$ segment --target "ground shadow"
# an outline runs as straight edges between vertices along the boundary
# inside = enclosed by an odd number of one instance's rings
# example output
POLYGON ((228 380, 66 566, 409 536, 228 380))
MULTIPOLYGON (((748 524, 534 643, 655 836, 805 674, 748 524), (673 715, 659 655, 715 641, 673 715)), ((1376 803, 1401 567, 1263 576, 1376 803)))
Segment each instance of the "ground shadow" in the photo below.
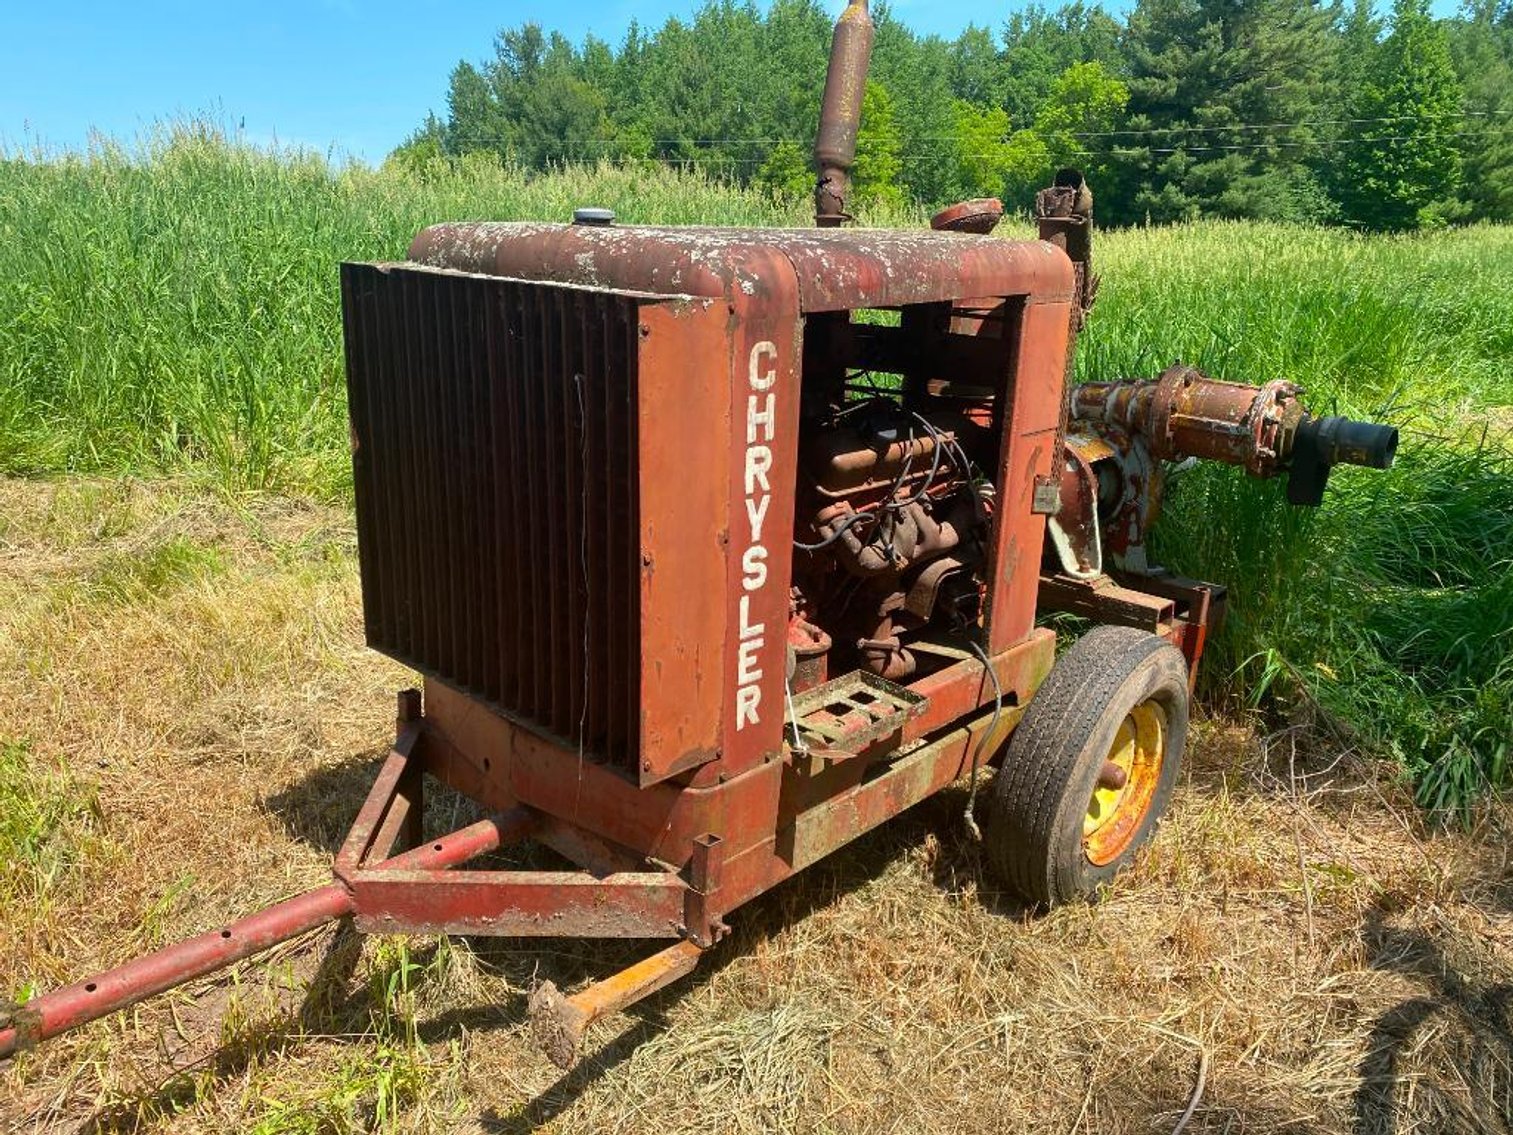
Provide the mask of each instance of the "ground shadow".
POLYGON ((291 838, 333 855, 339 849, 378 775, 387 754, 386 748, 356 754, 338 763, 317 768, 303 778, 264 798, 263 806, 283 824, 291 838))
POLYGON ((351 1031, 355 998, 348 993, 361 953, 361 936, 345 921, 339 924, 327 943, 296 1011, 286 1016, 278 1017, 239 1031, 232 1042, 219 1045, 204 1059, 176 1070, 158 1085, 129 1099, 117 1101, 84 1120, 78 1129, 84 1135, 126 1135, 154 1125, 162 1118, 192 1105, 210 1086, 218 1088, 242 1075, 254 1061, 279 1055, 306 1034, 351 1031))
MULTIPOLYGON (((1480 981, 1457 968, 1446 955, 1444 944, 1423 930, 1394 924, 1392 898, 1384 895, 1369 910, 1358 931, 1371 968, 1404 976, 1421 988, 1374 1018, 1357 1071, 1357 1086, 1352 1098, 1352 1135, 1402 1135, 1426 1131, 1442 1135, 1490 1135, 1513 1132, 1513 985, 1480 981), (1424 1056, 1429 1045, 1438 1060, 1424 1056)), ((1349 827, 1362 808, 1394 810, 1408 838, 1422 842, 1429 856, 1443 830, 1397 785, 1384 782, 1381 763, 1311 729, 1291 726, 1241 752, 1191 753, 1184 775, 1192 791, 1213 794, 1247 790, 1349 827)), ((1483 908, 1513 909, 1513 880, 1508 877, 1500 839, 1484 839, 1477 900, 1483 908)))
MULTIPOLYGON (((630 1058, 639 1046, 665 1030, 667 1011, 715 977, 726 966, 757 951, 760 945, 878 879, 902 858, 916 853, 933 835, 939 843, 929 867, 934 884, 947 893, 960 893, 971 884, 987 907, 1009 916, 1023 917, 1025 905, 997 888, 984 868, 979 848, 966 833, 961 818, 967 791, 957 786, 926 799, 746 904, 730 918, 732 932, 691 975, 633 1007, 626 1013, 635 1023, 511 1113, 486 1113, 481 1119, 487 1130, 516 1134, 531 1131, 562 1114, 603 1077, 630 1058)), ((662 944, 585 940, 470 939, 475 955, 520 989, 547 978, 564 989, 609 976, 662 944)), ((463 1010, 435 1020, 436 1036, 461 1024, 486 1030, 518 1027, 524 1021, 524 998, 507 1007, 493 1007, 485 1011, 463 1010)))
POLYGON ((1354 1098, 1354 1135, 1394 1135, 1411 1130, 1441 1132, 1445 1135, 1488 1135, 1513 1129, 1513 983, 1483 984, 1455 969, 1439 944, 1422 931, 1391 926, 1388 910, 1379 904, 1371 909, 1362 927, 1362 940, 1373 968, 1402 974, 1423 986, 1423 994, 1405 999, 1376 1018, 1359 1069, 1359 1085, 1354 1098), (1459 1058, 1453 1070, 1466 1090, 1448 1090, 1429 1076, 1407 1074, 1404 1064, 1432 1028, 1453 1040, 1459 1058))
POLYGON ((636 1022, 608 1043, 587 1056, 548 1087, 510 1114, 487 1110, 478 1117, 483 1130, 511 1135, 524 1135, 550 1122, 565 1112, 590 1088, 607 1074, 630 1058, 639 1046, 657 1035, 667 1027, 659 1007, 676 999, 679 994, 672 990, 664 990, 629 1011, 636 1022))
MULTIPOLYGON (((991 897, 978 857, 962 836, 943 834, 960 828, 965 791, 954 789, 920 803, 747 904, 732 919, 732 933, 691 976, 633 1007, 627 1015, 635 1022, 513 1113, 483 1116, 489 1129, 514 1132, 530 1130, 567 1110, 587 1090, 665 1028, 665 1012, 737 959, 811 915, 870 883, 937 833, 941 849, 930 865, 937 886, 955 892, 970 882, 991 897)), ((376 1006, 374 991, 353 982, 361 953, 361 934, 344 922, 327 942, 298 1010, 250 1029, 151 1088, 94 1114, 79 1129, 89 1133, 135 1132, 191 1104, 208 1089, 233 1080, 258 1059, 275 1056, 311 1035, 360 1035, 369 1029, 376 1006)), ((666 944, 662 942, 572 939, 501 939, 469 937, 469 950, 481 967, 512 989, 527 989, 546 979, 567 990, 610 975, 666 944)), ((383 762, 384 750, 375 750, 323 767, 264 799, 267 810, 281 821, 292 838, 334 855, 341 845, 383 762)), ((418 1037, 427 1044, 454 1038, 463 1030, 484 1035, 521 1029, 526 1022, 525 997, 516 995, 503 1002, 458 1007, 419 1020, 418 1037)), ((426 830, 455 830, 480 816, 478 805, 427 781, 426 830)), ((528 846, 492 854, 478 866, 558 866, 551 852, 528 846)), ((424 969, 435 948, 417 950, 411 961, 424 969)))
MULTIPOLYGON (((1456 971, 1428 934, 1392 927, 1389 910, 1379 905, 1363 924, 1362 938, 1373 967, 1406 975, 1423 985, 1423 991, 1392 1007, 1373 1023, 1353 1101, 1355 1135, 1397 1135, 1410 1129, 1452 1132, 1513 1132, 1513 1033, 1508 1025, 1513 986, 1477 984, 1456 971), (1409 1068, 1415 1048, 1432 1027, 1458 1029, 1466 1039, 1466 1058, 1458 1073, 1473 1090, 1442 1090, 1409 1068)), ((1004 917, 1022 919, 1033 911, 999 886, 962 819, 968 792, 959 784, 928 798, 741 908, 732 918, 733 933, 691 976, 629 1010, 630 1025, 517 1109, 480 1117, 489 1130, 521 1133, 553 1120, 665 1028, 666 1012, 736 959, 880 877, 904 857, 919 855, 935 887, 948 895, 972 894, 985 908, 1004 917)), ((372 991, 352 986, 361 938, 347 927, 331 941, 299 1012, 212 1055, 212 1077, 217 1083, 234 1078, 258 1055, 275 1053, 300 1035, 362 1032, 375 1008, 372 991)), ((526 989, 545 979, 567 990, 609 975, 658 948, 661 943, 585 940, 471 938, 470 951, 481 966, 513 990, 526 989)), ((268 798, 266 804, 294 838, 332 854, 339 848, 383 761, 377 750, 320 769, 268 798)), ((462 1006, 422 1019, 418 1036, 428 1044, 448 1040, 464 1030, 483 1035, 521 1030, 525 1023, 525 998, 517 995, 497 1003, 462 1006)), ((94 1117, 87 1131, 136 1130, 143 1116, 168 1114, 204 1090, 204 1069, 178 1075, 143 1096, 94 1117)), ((1308 791, 1335 777, 1354 788, 1374 775, 1369 768, 1332 766, 1272 753, 1260 792, 1296 793, 1299 776, 1308 791)), ((477 817, 477 805, 431 785, 427 795, 427 829, 449 831, 477 817)), ((1189 763, 1188 780, 1197 792, 1230 789, 1240 765, 1200 759, 1189 763)), ((511 849, 507 861, 515 865, 533 854, 511 849)), ((978 818, 987 802, 979 793, 978 818)))

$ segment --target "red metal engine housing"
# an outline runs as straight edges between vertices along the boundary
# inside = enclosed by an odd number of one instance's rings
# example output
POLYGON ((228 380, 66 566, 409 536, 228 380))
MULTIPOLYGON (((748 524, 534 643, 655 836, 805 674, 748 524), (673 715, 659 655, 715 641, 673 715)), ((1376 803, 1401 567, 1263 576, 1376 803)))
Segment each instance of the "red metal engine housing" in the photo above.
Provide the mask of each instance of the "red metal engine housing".
POLYGON ((1071 263, 1049 244, 919 232, 735 230, 482 223, 437 225, 415 238, 409 263, 344 267, 359 534, 369 643, 426 673, 426 766, 440 778, 496 809, 527 805, 621 858, 688 868, 704 845, 718 847, 720 886, 703 926, 665 925, 661 933, 712 940, 723 913, 961 775, 982 723, 963 720, 994 698, 980 662, 947 640, 923 644, 934 664, 910 686, 870 690, 795 716, 787 675, 802 413, 816 386, 851 368, 887 364, 908 387, 938 399, 958 388, 992 409, 980 432, 992 449, 993 513, 986 531, 981 624, 1007 706, 1023 706, 1053 659, 1053 635, 1033 626, 1045 518, 1035 496, 1055 475, 1076 282, 1071 263), (894 309, 898 326, 861 324, 853 312, 894 309))

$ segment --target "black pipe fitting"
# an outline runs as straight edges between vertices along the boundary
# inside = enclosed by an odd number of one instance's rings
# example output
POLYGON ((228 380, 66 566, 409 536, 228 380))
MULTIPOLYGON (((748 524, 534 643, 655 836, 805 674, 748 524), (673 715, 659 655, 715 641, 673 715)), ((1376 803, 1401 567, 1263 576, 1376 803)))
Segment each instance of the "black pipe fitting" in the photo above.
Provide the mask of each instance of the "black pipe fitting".
POLYGON ((1315 507, 1322 502, 1323 492, 1333 465, 1348 464, 1377 469, 1388 469, 1393 464, 1400 434, 1395 427, 1334 416, 1318 418, 1305 416, 1298 426, 1292 447, 1287 493, 1290 503, 1315 507))

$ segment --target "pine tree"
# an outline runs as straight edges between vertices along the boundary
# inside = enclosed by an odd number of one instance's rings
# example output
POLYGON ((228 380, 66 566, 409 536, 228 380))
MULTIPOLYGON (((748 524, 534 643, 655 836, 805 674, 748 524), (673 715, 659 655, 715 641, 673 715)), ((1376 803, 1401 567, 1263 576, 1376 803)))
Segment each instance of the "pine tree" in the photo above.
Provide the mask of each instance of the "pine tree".
POLYGON ((508 154, 513 133, 509 121, 490 81, 470 63, 458 63, 450 78, 448 97, 448 115, 445 131, 445 145, 447 153, 457 156, 482 150, 491 150, 503 156, 508 154))
POLYGON ((1000 60, 1001 104, 1017 128, 1032 123, 1057 80, 1068 68, 1078 63, 1099 62, 1112 74, 1124 74, 1119 22, 1099 6, 1088 7, 1076 0, 1052 12, 1034 3, 1010 16, 1003 29, 1004 45, 1000 60))
POLYGON ((1335 14, 1314 0, 1140 0, 1129 16, 1124 46, 1130 95, 1127 128, 1135 132, 1119 139, 1111 163, 1119 171, 1116 185, 1098 188, 1099 215, 1110 221, 1183 220, 1202 215, 1312 219, 1321 198, 1310 167, 1320 138, 1310 127, 1291 125, 1318 119, 1334 57, 1330 38, 1335 14))
MULTIPOLYGON (((864 196, 912 199, 929 206, 990 192, 1021 205, 1056 164, 1076 164, 1094 183, 1102 223, 1177 220, 1203 215, 1338 220, 1342 199, 1357 223, 1399 228, 1430 221, 1513 217, 1513 0, 1466 0, 1462 16, 1435 23, 1420 0, 1401 0, 1386 40, 1369 0, 1139 0, 1122 22, 1098 6, 1073 0, 1054 10, 1032 4, 1007 20, 998 43, 986 29, 971 26, 954 40, 916 34, 879 3, 859 178, 864 196), (1466 172, 1456 193, 1456 165, 1466 172)), ((501 31, 487 63, 459 65, 452 74, 445 120, 428 124, 401 147, 412 165, 482 150, 530 167, 600 159, 689 163, 720 177, 762 184, 784 195, 807 194, 812 178, 809 161, 834 16, 820 0, 705 0, 689 22, 671 19, 652 32, 633 24, 617 47, 590 36, 576 45, 531 23, 501 31)))
POLYGON ((1002 71, 999 54, 991 32, 987 29, 970 24, 952 45, 953 64, 951 78, 952 93, 958 99, 981 106, 999 106, 1002 100, 1001 81, 1002 71))
POLYGON ((1337 192, 1348 220, 1375 229, 1408 229, 1443 218, 1461 171, 1456 139, 1460 118, 1460 85, 1454 69, 1445 32, 1428 14, 1428 0, 1395 0, 1391 34, 1373 51, 1351 116, 1359 133, 1347 139, 1337 192))
POLYGON ((1463 88, 1463 108, 1467 116, 1459 128, 1463 187, 1461 198, 1465 219, 1513 222, 1513 0, 1472 0, 1460 18, 1447 24, 1452 54, 1463 88))

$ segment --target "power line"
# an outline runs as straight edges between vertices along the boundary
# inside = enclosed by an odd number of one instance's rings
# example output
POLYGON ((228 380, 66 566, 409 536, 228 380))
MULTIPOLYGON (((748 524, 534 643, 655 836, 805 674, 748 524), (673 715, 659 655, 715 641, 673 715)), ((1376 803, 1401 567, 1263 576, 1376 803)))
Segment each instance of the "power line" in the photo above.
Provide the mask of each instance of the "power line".
POLYGON ((1292 123, 1234 124, 1202 126, 1190 125, 1169 127, 1133 128, 1096 132, 1074 132, 1072 136, 1081 138, 1198 132, 1237 131, 1256 131, 1280 129, 1297 129, 1307 127, 1452 120, 1474 118, 1513 116, 1513 111, 1463 111, 1449 113, 1318 120, 1310 120, 1292 123))
MULTIPOLYGON (((1212 132, 1282 130, 1329 126, 1416 122, 1433 122, 1513 116, 1513 110, 1463 111, 1449 113, 1309 120, 1295 122, 1239 123, 1212 125, 1185 125, 1166 127, 1128 128, 1105 131, 1068 131, 1068 136, 1079 138, 1103 138, 1212 132)), ((656 146, 778 145, 785 144, 810 145, 813 139, 788 137, 658 138, 639 141, 656 146)), ((556 144, 569 147, 620 146, 627 144, 625 139, 601 138, 567 138, 556 140, 556 144)), ((467 132, 461 136, 469 142, 506 142, 514 140, 505 134, 467 132)), ((946 144, 956 141, 952 135, 921 135, 914 141, 946 144)), ((1273 143, 1301 145, 1314 143, 1273 143)))
MULTIPOLYGON (((1131 156, 1142 153, 1170 155, 1179 153, 1234 152, 1261 153, 1283 148, 1328 150, 1352 146, 1372 145, 1421 140, 1423 135, 1414 134, 1383 137, 1340 138, 1327 141, 1242 143, 1238 144, 1211 144, 1195 146, 1176 146, 1164 148, 1152 148, 1137 146, 1114 147, 1099 151, 1073 151, 1073 155, 1081 157, 1116 156, 1122 153, 1131 156)), ((1436 135, 1438 140, 1485 137, 1478 130, 1436 135)), ((1504 124, 1505 129, 1513 130, 1513 123, 1504 124)))
MULTIPOLYGON (((1309 149, 1324 152, 1356 146, 1372 146, 1421 140, 1421 134, 1342 138, 1325 141, 1284 141, 1272 140, 1231 144, 1211 143, 1162 147, 1147 147, 1132 143, 1121 146, 1116 144, 1106 148, 1065 151, 1067 157, 1129 157, 1216 153, 1268 153, 1283 149, 1309 149)), ((601 154, 601 158, 623 157, 669 165, 756 166, 763 165, 771 154, 758 157, 733 157, 712 153, 663 154, 659 155, 601 154)), ((990 148, 962 149, 956 139, 942 139, 937 145, 895 152, 893 156, 900 160, 936 158, 949 149, 966 158, 993 156, 990 148)), ((561 140, 551 148, 545 148, 544 156, 549 160, 591 159, 593 155, 575 151, 575 140, 561 140)), ((1486 134, 1477 130, 1437 134, 1437 140, 1450 141, 1466 138, 1484 138, 1486 134)), ((462 140, 473 143, 508 140, 481 136, 469 136, 462 140)), ((605 145, 624 147, 630 144, 624 140, 592 140, 605 145)), ((664 144, 697 145, 698 139, 667 140, 664 144)), ((1500 124, 1500 130, 1513 130, 1513 123, 1500 124)))

